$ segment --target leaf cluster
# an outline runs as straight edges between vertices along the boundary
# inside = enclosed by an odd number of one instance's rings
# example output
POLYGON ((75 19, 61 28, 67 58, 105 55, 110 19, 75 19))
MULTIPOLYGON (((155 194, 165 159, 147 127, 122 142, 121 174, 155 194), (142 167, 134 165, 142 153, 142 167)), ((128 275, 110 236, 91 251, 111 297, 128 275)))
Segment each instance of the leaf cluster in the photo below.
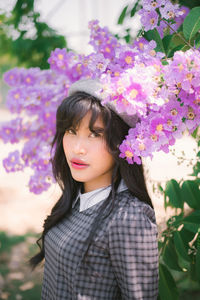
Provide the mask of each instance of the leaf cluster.
MULTIPOLYGON (((187 180, 178 182, 174 179, 168 181, 164 190, 160 185, 160 189, 164 195, 164 202, 165 208, 171 207, 181 211, 167 220, 167 229, 163 232, 159 241, 160 257, 160 266, 159 264, 160 280, 159 293, 161 299, 169 299, 179 299, 179 292, 185 288, 185 286, 198 290, 200 289, 200 158, 200 152, 198 151, 195 165, 193 167, 193 173, 191 174, 192 180, 187 180), (185 209, 186 204, 190 209, 190 213, 186 216, 185 209)), ((200 150, 200 141, 198 141, 198 146, 200 150)))
POLYGON ((45 23, 40 21, 40 14, 34 10, 34 0, 17 0, 15 6, 8 17, 4 12, 0 16, 0 42, 2 46, 0 47, 1 63, 4 62, 3 57, 7 57, 5 60, 14 59, 16 64, 19 66, 34 67, 38 66, 42 69, 50 68, 47 61, 50 55, 50 52, 56 48, 61 48, 66 47, 66 43, 65 38, 61 35, 57 34, 57 32, 45 23))

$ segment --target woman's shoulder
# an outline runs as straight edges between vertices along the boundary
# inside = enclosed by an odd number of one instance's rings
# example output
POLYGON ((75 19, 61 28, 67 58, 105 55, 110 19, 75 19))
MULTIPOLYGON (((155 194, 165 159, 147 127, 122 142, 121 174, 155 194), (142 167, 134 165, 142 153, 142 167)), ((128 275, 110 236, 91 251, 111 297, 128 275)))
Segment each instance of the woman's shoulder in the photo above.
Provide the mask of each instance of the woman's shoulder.
POLYGON ((116 202, 117 204, 114 215, 114 219, 118 221, 123 220, 123 221, 128 220, 126 221, 133 220, 138 221, 147 220, 156 224, 155 212, 153 208, 148 204, 142 201, 136 197, 127 189, 116 195, 116 202))

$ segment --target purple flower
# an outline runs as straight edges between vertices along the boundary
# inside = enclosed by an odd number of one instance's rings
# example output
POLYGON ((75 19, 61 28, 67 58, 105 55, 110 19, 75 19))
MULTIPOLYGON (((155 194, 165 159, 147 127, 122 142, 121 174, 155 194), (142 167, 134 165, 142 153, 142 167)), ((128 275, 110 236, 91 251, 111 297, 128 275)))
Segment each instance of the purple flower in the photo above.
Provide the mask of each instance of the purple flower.
POLYGON ((182 14, 182 11, 180 11, 179 6, 178 4, 172 4, 169 0, 165 5, 159 8, 161 15, 162 18, 167 19, 174 19, 176 15, 178 16, 182 14))
POLYGON ((24 167, 22 163, 20 158, 20 154, 18 150, 17 150, 13 152, 10 152, 8 156, 8 157, 3 160, 3 165, 5 169, 8 172, 12 172, 21 171, 25 168, 24 167))
POLYGON ((166 4, 166 0, 143 0, 142 3, 143 8, 148 11, 153 11, 162 6, 166 4))
POLYGON ((141 16, 141 20, 143 27, 144 25, 145 31, 146 31, 154 29, 157 25, 158 21, 158 14, 154 11, 147 11, 143 9, 144 10, 140 10, 139 13, 141 16))
POLYGON ((34 193, 35 194, 39 194, 43 192, 44 191, 48 190, 52 183, 52 176, 47 173, 43 173, 40 171, 36 170, 34 174, 30 177, 29 184, 30 191, 34 193))
POLYGON ((129 164, 133 164, 135 161, 137 164, 141 164, 141 159, 136 155, 134 153, 133 149, 132 149, 127 141, 124 141, 119 147, 119 149, 121 152, 119 156, 119 157, 124 158, 128 161, 129 164))
POLYGON ((22 77, 22 73, 24 69, 14 68, 10 70, 5 73, 4 74, 3 79, 4 77, 4 80, 8 85, 12 87, 17 86, 19 86, 21 83, 22 77))
POLYGON ((134 51, 126 50, 128 51, 121 52, 119 58, 119 63, 122 67, 126 67, 129 68, 134 66, 135 59, 136 53, 134 51))
POLYGON ((90 71, 98 77, 99 76, 103 73, 104 73, 109 63, 109 59, 106 59, 103 54, 98 54, 94 53, 89 56, 88 57, 88 67, 90 71))
POLYGON ((13 144, 14 143, 18 143, 23 136, 22 131, 22 118, 17 117, 16 119, 6 122, 1 123, 0 132, 0 137, 3 141, 5 143, 9 142, 13 144))
POLYGON ((67 53, 66 49, 60 49, 56 48, 55 50, 51 52, 51 55, 48 61, 50 65, 52 70, 58 71, 62 73, 65 73, 68 66, 67 53))

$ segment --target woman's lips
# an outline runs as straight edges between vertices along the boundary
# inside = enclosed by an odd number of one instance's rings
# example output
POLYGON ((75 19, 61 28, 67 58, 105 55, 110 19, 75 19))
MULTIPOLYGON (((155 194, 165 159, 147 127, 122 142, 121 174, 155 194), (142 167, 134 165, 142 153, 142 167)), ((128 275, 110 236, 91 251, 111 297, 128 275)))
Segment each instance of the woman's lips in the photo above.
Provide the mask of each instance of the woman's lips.
POLYGON ((83 169, 88 167, 90 165, 86 164, 80 160, 74 159, 75 160, 71 160, 71 164, 73 168, 78 169, 83 169))

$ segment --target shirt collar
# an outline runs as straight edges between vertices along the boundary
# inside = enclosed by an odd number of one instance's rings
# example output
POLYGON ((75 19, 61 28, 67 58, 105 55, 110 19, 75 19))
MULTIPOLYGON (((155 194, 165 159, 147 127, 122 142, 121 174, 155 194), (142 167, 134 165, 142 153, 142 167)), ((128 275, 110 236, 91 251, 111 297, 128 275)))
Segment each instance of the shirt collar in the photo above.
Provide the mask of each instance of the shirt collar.
MULTIPOLYGON (((109 185, 109 186, 97 189, 90 192, 85 193, 81 193, 81 190, 79 190, 79 192, 74 202, 73 203, 72 207, 74 207, 80 197, 80 206, 79 211, 81 212, 89 208, 103 200, 105 200, 108 196, 111 190, 111 185, 109 185)), ((117 190, 118 193, 127 189, 128 189, 123 179, 122 179, 117 190)))

